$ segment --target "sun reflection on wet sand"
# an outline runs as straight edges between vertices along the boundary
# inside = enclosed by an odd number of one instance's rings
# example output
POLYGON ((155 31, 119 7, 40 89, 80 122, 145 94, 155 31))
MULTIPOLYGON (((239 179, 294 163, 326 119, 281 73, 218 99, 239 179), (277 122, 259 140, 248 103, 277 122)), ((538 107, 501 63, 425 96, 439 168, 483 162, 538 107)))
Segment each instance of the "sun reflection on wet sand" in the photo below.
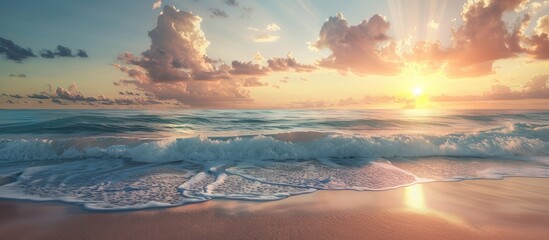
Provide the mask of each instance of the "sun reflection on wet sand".
POLYGON ((416 184, 405 188, 405 205, 412 210, 423 212, 427 210, 425 203, 425 198, 423 190, 423 186, 419 184, 416 184))
POLYGON ((429 215, 440 218, 452 223, 464 227, 466 227, 470 225, 463 219, 457 216, 447 212, 437 210, 433 208, 430 208, 426 202, 426 195, 423 188, 423 184, 415 184, 410 186, 409 186, 404 189, 404 204, 407 208, 406 210, 421 214, 429 215))

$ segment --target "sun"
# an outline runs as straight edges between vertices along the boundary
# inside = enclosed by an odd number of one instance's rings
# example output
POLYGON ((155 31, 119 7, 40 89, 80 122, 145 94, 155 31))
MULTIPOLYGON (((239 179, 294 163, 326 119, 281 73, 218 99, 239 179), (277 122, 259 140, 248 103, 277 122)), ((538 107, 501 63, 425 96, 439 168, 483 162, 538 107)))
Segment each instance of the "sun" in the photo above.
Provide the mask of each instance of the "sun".
POLYGON ((422 88, 418 87, 416 87, 412 89, 412 92, 415 97, 416 97, 420 96, 423 92, 422 88))

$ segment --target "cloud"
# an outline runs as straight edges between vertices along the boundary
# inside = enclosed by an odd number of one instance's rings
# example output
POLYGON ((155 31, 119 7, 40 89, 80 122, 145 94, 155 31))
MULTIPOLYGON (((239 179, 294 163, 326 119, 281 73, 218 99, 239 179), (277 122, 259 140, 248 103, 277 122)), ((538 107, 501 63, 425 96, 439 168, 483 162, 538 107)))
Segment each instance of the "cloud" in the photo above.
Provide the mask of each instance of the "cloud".
POLYGON ((24 97, 18 94, 9 94, 8 96, 12 98, 14 98, 19 99, 24 98, 24 97))
POLYGON ((268 24, 266 27, 266 30, 270 32, 275 32, 281 30, 281 28, 275 23, 270 23, 272 24, 268 24))
POLYGON ((527 51, 531 54, 537 59, 549 59, 549 15, 541 16, 537 21, 536 26, 534 29, 534 34, 525 40, 531 46, 527 51))
POLYGON ((87 52, 81 49, 78 49, 77 54, 75 54, 79 57, 84 58, 88 58, 88 56, 87 52))
POLYGON ((0 37, 0 55, 5 55, 6 59, 21 63, 24 60, 28 58, 35 57, 37 56, 32 52, 33 51, 29 48, 25 48, 21 47, 10 40, 3 38, 0 37))
POLYGON ((253 41, 262 43, 267 42, 273 42, 279 39, 281 37, 273 33, 281 30, 281 28, 275 23, 270 23, 272 24, 268 24, 263 28, 265 29, 260 29, 252 27, 249 27, 248 30, 250 30, 257 33, 251 36, 253 41))
POLYGON ((139 96, 142 94, 138 93, 135 93, 131 91, 126 91, 122 92, 124 91, 119 91, 120 96, 121 95, 132 96, 139 96))
POLYGON ((256 77, 248 77, 244 79, 243 84, 244 87, 257 87, 268 86, 268 83, 264 82, 262 82, 256 77))
POLYGON ((256 52, 252 55, 254 56, 252 57, 255 62, 260 63, 264 63, 266 59, 264 58, 260 52, 256 52))
POLYGON ((451 96, 444 95, 432 97, 432 100, 441 102, 458 101, 474 101, 497 100, 510 100, 533 99, 549 99, 549 90, 548 86, 549 82, 549 74, 541 74, 539 75, 534 75, 529 81, 524 84, 520 90, 513 90, 509 87, 505 85, 497 83, 492 85, 489 90, 480 95, 451 96))
POLYGON ((56 55, 54 56, 63 57, 74 57, 76 56, 72 54, 72 50, 67 47, 61 45, 57 45, 57 47, 54 53, 56 55))
POLYGON ((50 99, 52 98, 48 93, 44 92, 39 92, 41 93, 38 93, 27 95, 28 98, 38 99, 47 100, 45 99, 50 99))
POLYGON ((323 100, 308 100, 304 101, 294 101, 290 103, 291 107, 296 108, 325 108, 330 106, 332 105, 328 102, 323 100))
POLYGON ((170 6, 165 6, 162 12, 158 17, 157 26, 149 32, 151 43, 150 49, 142 53, 142 57, 136 57, 129 53, 119 56, 119 60, 141 67, 147 71, 151 80, 155 82, 171 82, 184 81, 192 79, 194 75, 203 75, 206 73, 216 73, 218 71, 214 65, 210 63, 206 57, 206 49, 210 43, 205 37, 203 32, 200 27, 201 18, 185 11, 180 11, 170 6))
MULTIPOLYGON (((477 77, 493 73, 493 63, 497 60, 514 57, 529 51, 523 46, 529 42, 540 42, 532 38, 527 41, 524 32, 531 18, 529 14, 523 14, 510 30, 502 18, 506 12, 521 11, 524 7, 526 0, 504 0, 496 1, 485 0, 481 1, 470 1, 465 4, 461 13, 463 23, 452 31, 452 41, 451 46, 444 48, 437 42, 417 42, 412 49, 411 54, 406 54, 406 59, 423 63, 432 71, 440 70, 450 77, 477 77)), ((534 49, 529 52, 539 52, 534 49)))
MULTIPOLYGON (((37 93, 30 94, 26 96, 27 99, 50 100, 53 104, 68 105, 74 104, 97 105, 105 105, 109 106, 114 105, 122 105, 126 106, 131 105, 149 105, 170 104, 172 103, 159 100, 153 95, 149 94, 144 97, 140 97, 140 94, 129 91, 124 92, 125 97, 119 98, 109 98, 102 95, 97 97, 91 97, 83 95, 79 90, 75 82, 66 88, 61 87, 53 88, 50 84, 49 91, 44 91, 37 93)), ((6 95, 14 98, 21 99, 26 98, 20 95, 6 95)))
POLYGON ((55 55, 53 51, 49 50, 43 50, 40 52, 40 56, 44 58, 55 58, 55 55))
POLYGON ((226 0, 223 2, 229 6, 238 7, 239 5, 239 3, 235 0, 226 0))
POLYGON ((210 8, 211 13, 210 17, 213 18, 227 18, 228 16, 226 12, 216 8, 210 8))
POLYGON ((53 50, 42 49, 44 50, 40 51, 40 56, 44 58, 52 59, 56 57, 74 57, 87 58, 89 57, 86 51, 81 49, 77 49, 76 55, 71 52, 73 51, 69 48, 61 45, 57 45, 56 49, 52 51, 53 50))
POLYGON ((279 39, 280 37, 281 36, 271 34, 269 33, 260 33, 253 35, 252 40, 259 43, 272 42, 273 42, 279 39))
MULTIPOLYGON (((122 63, 112 65, 128 75, 132 79, 123 79, 113 83, 117 86, 134 86, 137 90, 154 95, 160 100, 175 100, 184 105, 195 107, 228 107, 252 102, 248 90, 244 87, 260 86, 267 83, 260 83, 259 79, 250 77, 265 75, 272 72, 287 71, 301 72, 313 70, 317 67, 300 63, 290 55, 283 58, 274 58, 267 60, 259 53, 255 54, 253 58, 255 62, 234 60, 228 65, 219 60, 213 60, 206 55, 206 50, 209 44, 200 26, 201 18, 189 12, 178 10, 170 6, 165 6, 157 21, 157 26, 149 32, 151 43, 150 48, 138 56, 128 52, 120 54, 117 59, 122 63), (234 78, 237 76, 244 76, 244 78, 234 78)), ((265 27, 277 32, 278 25, 271 24, 265 27)))
POLYGON ((269 69, 264 67, 259 64, 254 63, 250 61, 251 62, 242 62, 235 60, 231 62, 232 69, 230 70, 230 74, 235 75, 264 75, 268 73, 269 69))
POLYGON ((398 73, 399 69, 398 61, 392 59, 395 55, 395 45, 386 45, 390 38, 387 34, 390 24, 381 16, 376 14, 369 19, 365 19, 359 25, 350 25, 340 12, 334 17, 330 17, 323 25, 320 31, 318 41, 309 44, 312 48, 321 49, 330 49, 331 55, 319 61, 320 66, 335 69, 344 72, 350 71, 359 74, 368 74, 391 75, 398 73))
POLYGON ((233 104, 242 103, 251 101, 248 91, 243 89, 236 81, 231 79, 230 72, 237 75, 245 75, 247 64, 238 62, 232 63, 238 68, 231 70, 230 66, 224 64, 218 65, 206 56, 206 49, 210 44, 200 27, 202 19, 189 12, 178 10, 170 6, 165 6, 157 21, 157 26, 149 32, 151 47, 139 56, 128 53, 120 54, 118 59, 128 66, 114 65, 120 70, 126 73, 135 80, 125 80, 114 84, 122 85, 130 84, 145 92, 153 94, 161 100, 176 100, 183 104, 196 107, 227 106, 233 104))
POLYGON ((274 58, 267 60, 268 65, 272 72, 273 71, 288 71, 292 70, 296 72, 310 72, 316 69, 317 68, 311 65, 300 64, 290 53, 287 57, 283 58, 274 58))
POLYGON ((152 6, 153 11, 154 10, 160 8, 162 4, 162 0, 155 0, 155 1, 152 6))
POLYGON ((13 74, 9 74, 9 77, 22 78, 27 78, 27 77, 26 75, 21 73, 22 74, 15 74, 11 73, 13 74))

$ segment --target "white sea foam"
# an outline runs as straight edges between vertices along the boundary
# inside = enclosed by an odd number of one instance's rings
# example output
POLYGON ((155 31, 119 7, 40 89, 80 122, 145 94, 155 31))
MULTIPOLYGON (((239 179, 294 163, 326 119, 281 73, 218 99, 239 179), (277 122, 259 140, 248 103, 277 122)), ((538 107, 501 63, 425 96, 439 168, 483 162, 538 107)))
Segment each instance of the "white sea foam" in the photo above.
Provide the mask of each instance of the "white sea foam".
MULTIPOLYGON (((90 137, 25 139, 4 137, 0 142, 0 197, 39 200, 56 200, 79 203, 87 208, 99 210, 114 210, 172 206, 218 198, 262 201, 283 199, 289 196, 321 190, 385 190, 427 181, 452 181, 466 179, 497 179, 510 176, 549 177, 549 128, 547 124, 525 123, 513 123, 487 130, 438 134, 415 134, 355 135, 320 132, 292 132, 283 134, 214 138, 202 136, 182 138, 140 139, 136 138, 108 137, 101 139, 90 137)), ((342 126, 346 124, 332 120, 321 124, 342 126)), ((382 124, 382 120, 365 122, 369 124, 382 124)), ((384 125, 405 124, 397 120, 384 125)), ((475 121, 490 122, 491 118, 483 118, 475 121)), ((352 124, 365 124, 359 121, 352 124)))
POLYGON ((415 157, 441 156, 472 157, 507 156, 544 156, 549 154, 549 143, 539 138, 538 133, 535 128, 513 127, 502 130, 466 133, 457 133, 444 136, 415 134, 384 136, 352 136, 335 134, 315 140, 295 142, 278 140, 270 136, 238 137, 221 140, 211 139, 203 136, 177 139, 152 140, 138 145, 114 145, 106 147, 89 146, 77 148, 66 143, 61 144, 57 141, 45 139, 24 140, 4 140, 0 142, 0 161, 22 161, 68 159, 105 158, 119 158, 142 162, 199 161, 285 160, 306 159, 337 158, 415 157))

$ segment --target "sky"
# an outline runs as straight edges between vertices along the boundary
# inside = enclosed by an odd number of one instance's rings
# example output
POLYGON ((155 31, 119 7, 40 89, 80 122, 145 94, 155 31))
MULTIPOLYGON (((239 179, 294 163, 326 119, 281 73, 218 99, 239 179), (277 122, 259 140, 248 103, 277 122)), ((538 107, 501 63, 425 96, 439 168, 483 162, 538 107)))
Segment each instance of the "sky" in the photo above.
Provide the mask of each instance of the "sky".
POLYGON ((549 0, 492 0, 470 1, 446 0, 333 1, 295 0, 276 1, 220 0, 106 0, 86 1, 82 0, 30 1, 6 0, 0 2, 0 108, 245 108, 252 109, 307 108, 407 109, 411 108, 458 109, 484 108, 549 109, 549 0))

